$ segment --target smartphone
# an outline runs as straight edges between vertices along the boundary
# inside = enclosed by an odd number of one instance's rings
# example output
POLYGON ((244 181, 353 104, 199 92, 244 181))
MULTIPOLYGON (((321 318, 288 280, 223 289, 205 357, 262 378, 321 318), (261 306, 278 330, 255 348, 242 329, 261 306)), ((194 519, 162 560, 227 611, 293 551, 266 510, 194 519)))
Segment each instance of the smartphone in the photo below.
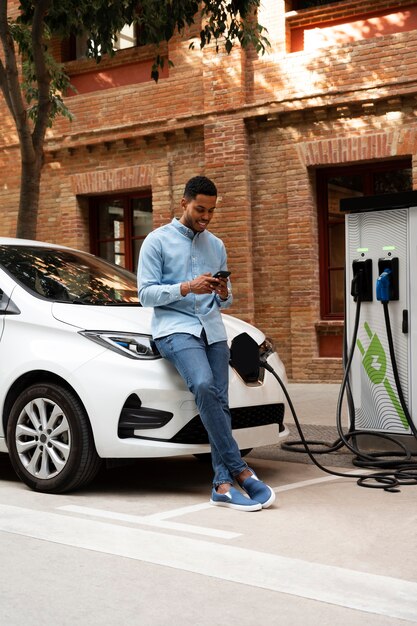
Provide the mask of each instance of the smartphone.
POLYGON ((219 271, 213 275, 213 278, 226 278, 230 276, 231 272, 229 271, 219 271))

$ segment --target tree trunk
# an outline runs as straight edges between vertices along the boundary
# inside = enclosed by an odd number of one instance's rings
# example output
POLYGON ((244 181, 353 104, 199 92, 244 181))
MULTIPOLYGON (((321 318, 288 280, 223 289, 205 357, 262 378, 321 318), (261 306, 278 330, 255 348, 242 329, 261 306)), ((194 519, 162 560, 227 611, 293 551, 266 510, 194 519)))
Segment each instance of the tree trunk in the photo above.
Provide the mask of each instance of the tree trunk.
POLYGON ((16 234, 17 238, 36 239, 37 218, 38 214, 40 189, 41 171, 42 167, 40 158, 33 161, 26 161, 22 159, 21 183, 19 209, 18 214, 16 234))

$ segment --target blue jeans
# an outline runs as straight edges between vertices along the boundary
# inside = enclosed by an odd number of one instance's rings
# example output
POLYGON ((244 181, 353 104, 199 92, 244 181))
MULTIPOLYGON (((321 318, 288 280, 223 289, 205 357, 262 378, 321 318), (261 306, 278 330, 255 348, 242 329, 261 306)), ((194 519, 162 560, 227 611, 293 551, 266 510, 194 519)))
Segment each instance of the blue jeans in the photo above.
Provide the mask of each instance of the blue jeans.
POLYGON ((231 416, 228 404, 228 383, 229 351, 226 340, 208 345, 204 331, 200 338, 186 333, 176 333, 155 340, 158 349, 163 357, 172 362, 185 381, 189 389, 194 395, 202 422, 207 432, 211 448, 212 463, 214 472, 213 486, 216 487, 224 482, 233 484, 235 476, 249 467, 242 459, 238 446, 232 435, 231 424, 231 416))

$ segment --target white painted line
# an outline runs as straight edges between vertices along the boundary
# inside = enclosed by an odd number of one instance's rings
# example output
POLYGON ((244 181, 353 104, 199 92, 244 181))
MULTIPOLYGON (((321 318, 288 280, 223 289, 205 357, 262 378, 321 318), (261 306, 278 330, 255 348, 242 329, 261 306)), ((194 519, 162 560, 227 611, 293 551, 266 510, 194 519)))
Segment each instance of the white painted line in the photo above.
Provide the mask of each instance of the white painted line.
POLYGON ((284 492, 299 488, 306 487, 332 481, 339 479, 339 477, 327 477, 307 480, 301 481, 295 483, 291 483, 274 489, 274 491, 278 493, 280 492, 284 492))
MULTIPOLYGON (((147 519, 158 519, 160 520, 175 517, 209 508, 212 506, 208 502, 184 507, 146 516, 147 519)), ((277 493, 291 490, 313 485, 340 479, 339 476, 328 475, 323 477, 302 481, 292 483, 278 487, 271 488, 277 493)))
MULTIPOLYGON (((196 534, 222 539, 234 539, 242 535, 237 533, 187 524, 172 522, 167 522, 160 520, 158 516, 148 515, 150 516, 140 516, 93 508, 74 505, 67 505, 56 508, 59 510, 72 513, 79 514, 135 524, 145 525, 163 529, 179 531, 196 534)), ((184 513, 186 509, 199 510, 211 506, 209 505, 198 505, 194 507, 186 507, 176 510, 184 513)))
POLYGON ((275 488, 273 489, 277 493, 284 492, 292 490, 315 485, 332 481, 340 479, 339 477, 333 476, 328 476, 326 477, 306 480, 292 483, 275 488))
POLYGON ((232 546, 218 544, 204 540, 158 533, 152 531, 67 516, 0 504, 0 531, 16 534, 74 547, 91 550, 192 572, 220 579, 298 596, 366 612, 412 621, 417 619, 417 583, 409 581, 269 554, 232 546))
POLYGON ((148 519, 157 519, 161 520, 196 512, 210 508, 213 506, 207 501, 205 503, 201 503, 196 505, 192 505, 176 509, 172 509, 168 511, 160 512, 147 516, 148 519))
MULTIPOLYGON (((112 511, 75 505, 66 505, 57 507, 57 510, 72 513, 112 520, 150 526, 164 529, 181 531, 196 534, 225 539, 233 539, 241 536, 241 533, 236 533, 197 526, 172 522, 166 522, 163 520, 209 509, 212 505, 207 502, 198 504, 160 512, 146 516, 142 516, 120 513, 112 511)), ((324 477, 292 483, 272 489, 276 492, 282 492, 336 480, 341 477, 335 476, 326 476, 324 477)))

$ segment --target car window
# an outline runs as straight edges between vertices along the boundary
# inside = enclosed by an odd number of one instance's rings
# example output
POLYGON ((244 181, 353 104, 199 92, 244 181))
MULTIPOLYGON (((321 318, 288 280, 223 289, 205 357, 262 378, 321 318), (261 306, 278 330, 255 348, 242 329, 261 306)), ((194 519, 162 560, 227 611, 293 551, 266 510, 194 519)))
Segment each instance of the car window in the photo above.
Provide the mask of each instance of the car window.
POLYGON ((120 267, 88 254, 76 251, 34 246, 0 245, 0 265, 21 284, 35 294, 49 300, 63 302, 85 304, 102 304, 115 305, 138 304, 137 284, 135 275, 120 267))

